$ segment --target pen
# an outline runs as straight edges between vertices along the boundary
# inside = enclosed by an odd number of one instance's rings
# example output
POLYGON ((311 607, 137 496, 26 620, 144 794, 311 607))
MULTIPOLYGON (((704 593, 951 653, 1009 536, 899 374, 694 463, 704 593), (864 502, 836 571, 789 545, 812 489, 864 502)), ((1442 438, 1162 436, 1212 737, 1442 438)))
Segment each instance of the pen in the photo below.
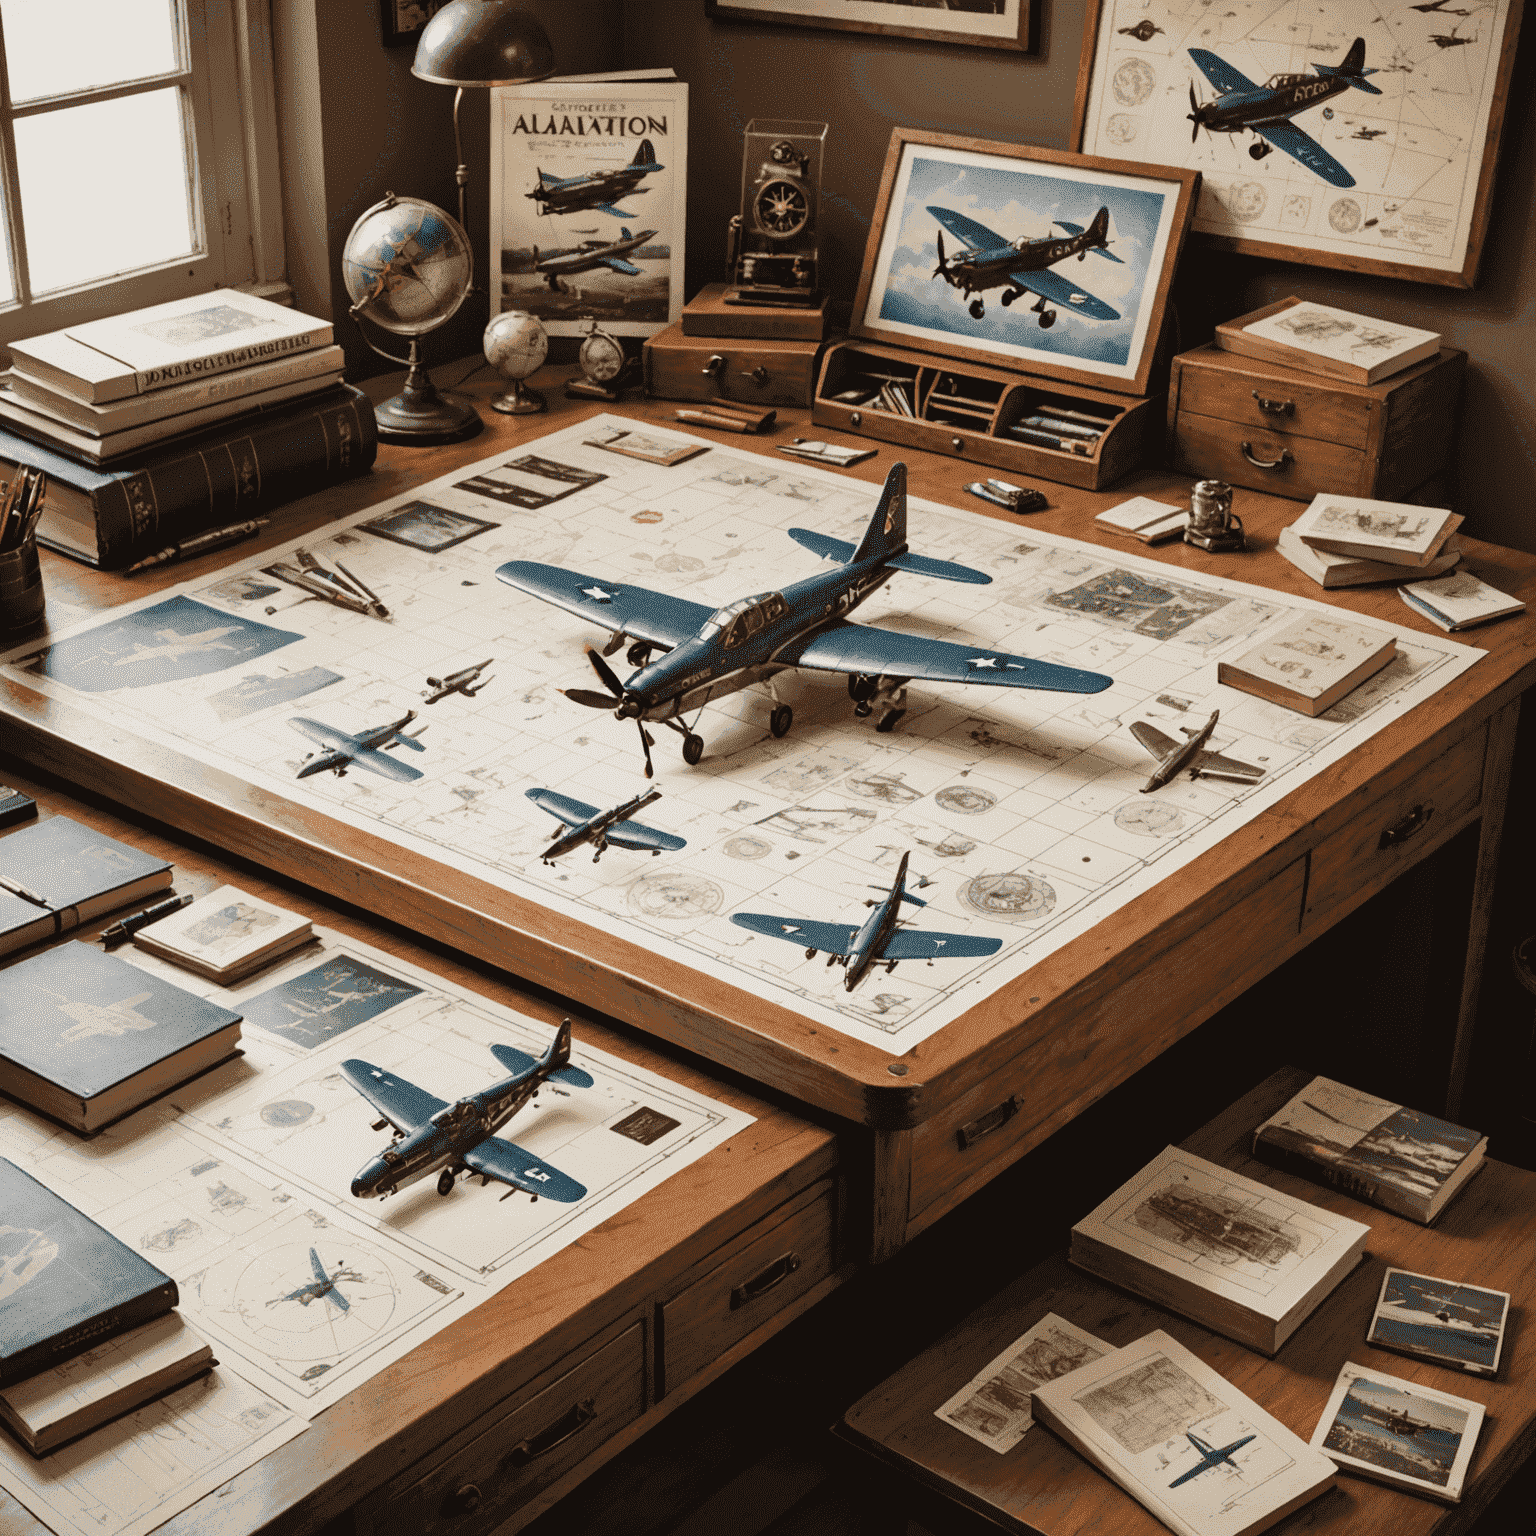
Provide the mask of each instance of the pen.
POLYGON ((246 521, 202 533, 168 546, 127 567, 122 574, 133 574, 146 569, 192 557, 242 541, 257 534, 271 519, 261 518, 246 521))
POLYGON ((109 947, 124 941, 143 928, 191 904, 195 898, 189 893, 163 901, 137 914, 119 921, 100 933, 98 937, 109 947))
POLYGON ((22 899, 42 908, 51 909, 51 904, 46 898, 18 882, 0 875, 0 887, 8 891, 22 899))
POLYGON ((752 423, 741 418, 714 414, 702 411, 679 409, 676 413, 676 419, 686 423, 703 425, 740 433, 744 433, 754 430, 752 423))

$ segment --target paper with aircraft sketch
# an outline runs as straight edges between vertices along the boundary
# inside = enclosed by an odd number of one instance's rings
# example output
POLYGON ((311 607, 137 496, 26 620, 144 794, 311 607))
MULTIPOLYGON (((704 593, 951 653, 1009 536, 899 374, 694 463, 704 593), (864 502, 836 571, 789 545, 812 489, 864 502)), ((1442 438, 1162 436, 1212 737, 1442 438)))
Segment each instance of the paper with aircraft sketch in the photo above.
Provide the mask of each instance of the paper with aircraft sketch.
MULTIPOLYGON (((604 629, 497 581, 498 566, 534 560, 714 609, 833 568, 788 536, 792 527, 856 542, 870 523, 879 487, 719 445, 668 469, 583 445, 597 427, 634 424, 603 415, 465 467, 330 526, 324 535, 252 558, 11 653, 4 676, 326 815, 795 1011, 900 1055, 1252 819, 1473 665, 1482 652, 1450 638, 1397 628, 1398 658, 1316 720, 1216 683, 1217 666, 1307 614, 1336 615, 1333 607, 913 498, 907 528, 913 553, 978 568, 992 582, 970 586, 903 571, 855 610, 855 622, 1105 673, 1114 684, 1096 695, 912 682, 900 724, 883 734, 859 716, 838 673, 787 671, 773 681, 795 718, 784 738, 770 735, 771 701, 759 686, 708 705, 697 722, 705 756, 688 768, 675 733, 652 724, 660 797, 641 818, 687 845, 655 857, 611 847, 595 864, 584 847, 545 866, 540 857, 561 824, 527 796, 543 788, 608 810, 645 789, 636 724, 562 696, 599 685, 582 647, 606 643, 604 629), (824 954, 731 923, 738 912, 857 927, 910 851, 909 890, 928 905, 901 909, 915 928, 1001 939, 996 955, 874 967, 851 992, 824 954), (1209 748, 1265 770, 1252 786, 1179 775, 1165 789, 1142 793, 1156 764, 1130 730, 1144 721, 1176 741, 1221 711, 1209 748), (298 719, 353 736, 395 723, 422 748, 374 752, 412 775, 401 782, 361 768, 297 777, 316 744, 298 719), (300 548, 361 578, 390 611, 385 620, 319 599, 268 574, 300 548), (491 659, 472 696, 429 687, 491 659)), ((646 426, 658 440, 703 441, 646 426)))
POLYGON ((433 1176, 379 1202, 356 1199, 349 1192, 353 1175, 390 1143, 389 1132, 370 1129, 378 1114, 340 1073, 343 1060, 363 1059, 449 1103, 507 1076, 489 1048, 498 1044, 540 1056, 554 1036, 553 1029, 366 945, 317 927, 319 943, 228 989, 131 950, 131 963, 244 1014, 243 1053, 85 1142, 17 1105, 0 1122, 0 1155, 9 1157, 176 1279, 182 1312, 213 1345, 221 1364, 305 1418, 319 1413, 420 1343, 750 1124, 753 1117, 575 1040, 572 1060, 596 1079, 589 1089, 551 1083, 501 1131, 502 1136, 587 1186, 578 1203, 562 1205, 464 1179, 444 1198, 433 1176))

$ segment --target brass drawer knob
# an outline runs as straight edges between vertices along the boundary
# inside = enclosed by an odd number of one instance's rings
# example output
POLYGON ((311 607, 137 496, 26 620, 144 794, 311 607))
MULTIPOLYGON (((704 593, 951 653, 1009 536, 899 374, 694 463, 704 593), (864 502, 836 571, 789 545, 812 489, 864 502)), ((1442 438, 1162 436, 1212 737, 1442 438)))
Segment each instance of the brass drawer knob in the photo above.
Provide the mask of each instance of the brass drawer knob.
POLYGON ((722 354, 713 354, 706 361, 700 372, 705 376, 712 377, 718 376, 725 367, 726 359, 722 354))
POLYGON ((759 365, 748 371, 743 371, 741 376, 761 387, 769 381, 769 373, 763 365, 759 365))
POLYGON ((1295 406, 1292 400, 1277 401, 1261 396, 1257 390, 1252 390, 1252 396, 1260 411, 1266 414, 1285 417, 1294 416, 1295 406))
POLYGON ((1422 831, 1434 814, 1433 804, 1415 805, 1401 820, 1382 831, 1378 844, 1378 851, 1401 846, 1422 831))
POLYGON ((796 1252, 789 1252, 778 1257, 757 1274, 732 1290, 730 1296, 730 1308, 735 1310, 759 1298, 776 1287, 802 1266, 802 1260, 796 1252))
POLYGON ((1271 460, 1261 460, 1255 456, 1251 442, 1243 441, 1240 446, 1243 457, 1254 467, 1266 470, 1285 470, 1295 459, 1289 448, 1282 448, 1278 458, 1271 460))
POLYGON ((849 421, 851 426, 856 427, 860 426, 862 422, 862 412, 854 411, 850 413, 849 421))
POLYGON ((483 1502, 481 1490, 474 1483, 466 1483, 454 1492, 445 1502, 444 1513, 452 1518, 473 1514, 479 1510, 483 1502))

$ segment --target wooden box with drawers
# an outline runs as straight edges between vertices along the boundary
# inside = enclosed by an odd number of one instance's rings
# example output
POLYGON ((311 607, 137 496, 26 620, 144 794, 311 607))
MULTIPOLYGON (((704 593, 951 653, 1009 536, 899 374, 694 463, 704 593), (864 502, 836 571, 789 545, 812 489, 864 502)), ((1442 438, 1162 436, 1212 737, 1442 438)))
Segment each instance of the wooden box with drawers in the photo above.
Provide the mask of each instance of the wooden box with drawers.
POLYGON ((761 407, 810 406, 824 343, 818 340, 759 337, 749 338, 685 335, 679 322, 647 339, 643 348, 644 383, 647 394, 661 399, 688 402, 732 401, 761 407))
POLYGON ((1323 492, 1389 500, 1447 504, 1447 467, 1451 460, 1466 354, 1454 347, 1375 384, 1361 385, 1243 356, 1207 345, 1174 358, 1167 407, 1173 467, 1250 489, 1303 501, 1323 492))

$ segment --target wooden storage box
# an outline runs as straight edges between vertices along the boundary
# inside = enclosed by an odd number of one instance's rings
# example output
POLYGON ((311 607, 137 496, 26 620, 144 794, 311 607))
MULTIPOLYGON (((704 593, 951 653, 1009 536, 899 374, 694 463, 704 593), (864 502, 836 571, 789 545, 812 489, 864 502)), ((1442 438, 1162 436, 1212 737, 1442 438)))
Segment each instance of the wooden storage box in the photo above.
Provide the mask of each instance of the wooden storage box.
POLYGON ((1444 495, 1440 477, 1451 460, 1466 353, 1452 348, 1373 385, 1360 385, 1238 355, 1208 344, 1174 358, 1167 406, 1172 460, 1175 468, 1265 493, 1306 500, 1323 491, 1386 500, 1409 500, 1427 482, 1436 481, 1436 494, 1444 495))
POLYGON ((765 407, 810 405, 824 341, 770 338, 728 338, 684 335, 680 322, 647 339, 642 350, 646 393, 658 398, 688 402, 726 400, 765 407))

